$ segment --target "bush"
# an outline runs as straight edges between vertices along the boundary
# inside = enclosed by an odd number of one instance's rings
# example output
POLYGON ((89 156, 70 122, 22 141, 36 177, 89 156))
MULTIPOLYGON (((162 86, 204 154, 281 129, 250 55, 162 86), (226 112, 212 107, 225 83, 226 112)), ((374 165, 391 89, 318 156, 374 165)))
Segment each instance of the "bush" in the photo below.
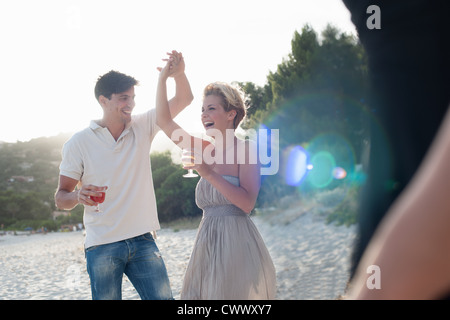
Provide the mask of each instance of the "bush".
POLYGON ((152 169, 159 220, 162 222, 168 222, 182 218, 193 217, 201 215, 202 211, 197 206, 195 202, 195 189, 199 178, 183 178, 183 174, 187 171, 182 169, 180 165, 176 165, 172 162, 170 152, 151 154, 152 169))
POLYGON ((334 223, 337 225, 344 225, 349 226, 357 222, 357 214, 359 203, 359 195, 360 187, 350 187, 347 193, 343 199, 336 207, 327 217, 327 223, 334 223))

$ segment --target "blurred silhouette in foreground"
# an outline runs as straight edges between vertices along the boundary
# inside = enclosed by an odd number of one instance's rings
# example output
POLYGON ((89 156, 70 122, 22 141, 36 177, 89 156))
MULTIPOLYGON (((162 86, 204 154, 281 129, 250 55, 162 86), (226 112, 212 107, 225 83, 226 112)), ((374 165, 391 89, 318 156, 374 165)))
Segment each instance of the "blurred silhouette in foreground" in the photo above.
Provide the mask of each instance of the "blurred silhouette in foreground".
POLYGON ((450 26, 447 21, 450 5, 449 1, 409 0, 383 1, 343 0, 350 12, 361 42, 367 51, 371 84, 371 94, 370 107, 379 124, 371 129, 370 155, 368 166, 368 178, 360 205, 358 237, 355 246, 352 264, 352 277, 349 292, 349 299, 433 299, 446 298, 450 293, 450 196, 447 188, 450 184, 450 115, 446 115, 450 100, 450 54, 449 50, 450 26), (367 8, 376 4, 379 16, 373 17, 373 12, 367 8), (372 28, 374 17, 379 19, 377 28, 372 28), (371 278, 375 272, 379 272, 378 277, 371 278), (380 281, 376 285, 370 281, 380 281))

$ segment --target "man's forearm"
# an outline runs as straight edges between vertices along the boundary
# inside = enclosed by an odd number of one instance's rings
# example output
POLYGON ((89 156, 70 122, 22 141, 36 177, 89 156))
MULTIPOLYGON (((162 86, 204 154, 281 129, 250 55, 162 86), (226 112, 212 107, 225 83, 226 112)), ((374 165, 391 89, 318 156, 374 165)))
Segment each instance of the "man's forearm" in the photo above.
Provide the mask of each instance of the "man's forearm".
POLYGON ((74 208, 79 203, 78 198, 78 196, 79 190, 78 190, 71 192, 64 190, 58 190, 55 195, 55 202, 56 206, 60 209, 66 210, 70 210, 74 208))

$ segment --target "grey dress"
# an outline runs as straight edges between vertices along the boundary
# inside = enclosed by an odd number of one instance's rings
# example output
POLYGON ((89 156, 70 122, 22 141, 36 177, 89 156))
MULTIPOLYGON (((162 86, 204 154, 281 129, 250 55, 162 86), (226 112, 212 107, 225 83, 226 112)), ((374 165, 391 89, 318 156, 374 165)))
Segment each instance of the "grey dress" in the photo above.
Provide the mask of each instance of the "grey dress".
MULTIPOLYGON (((201 178, 196 186, 196 203, 203 211, 203 217, 200 223, 193 250, 186 272, 181 293, 181 299, 222 300, 274 299, 276 290, 276 274, 272 260, 263 240, 256 227, 248 215, 229 201, 206 180, 201 178)), ((235 185, 239 185, 239 178, 232 176, 223 176, 226 180, 235 185)))

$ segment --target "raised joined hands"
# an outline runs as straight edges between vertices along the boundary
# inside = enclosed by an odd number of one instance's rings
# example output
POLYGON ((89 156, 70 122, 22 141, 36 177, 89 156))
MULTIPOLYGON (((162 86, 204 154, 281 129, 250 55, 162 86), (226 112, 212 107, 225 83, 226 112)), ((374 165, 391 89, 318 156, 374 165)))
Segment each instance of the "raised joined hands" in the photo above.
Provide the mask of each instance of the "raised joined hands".
POLYGON ((175 78, 178 76, 183 74, 185 70, 185 65, 183 57, 181 52, 177 52, 176 50, 171 50, 173 51, 166 54, 170 57, 161 60, 166 62, 166 64, 164 67, 157 67, 157 69, 160 73, 160 76, 166 78, 171 77, 175 78))

